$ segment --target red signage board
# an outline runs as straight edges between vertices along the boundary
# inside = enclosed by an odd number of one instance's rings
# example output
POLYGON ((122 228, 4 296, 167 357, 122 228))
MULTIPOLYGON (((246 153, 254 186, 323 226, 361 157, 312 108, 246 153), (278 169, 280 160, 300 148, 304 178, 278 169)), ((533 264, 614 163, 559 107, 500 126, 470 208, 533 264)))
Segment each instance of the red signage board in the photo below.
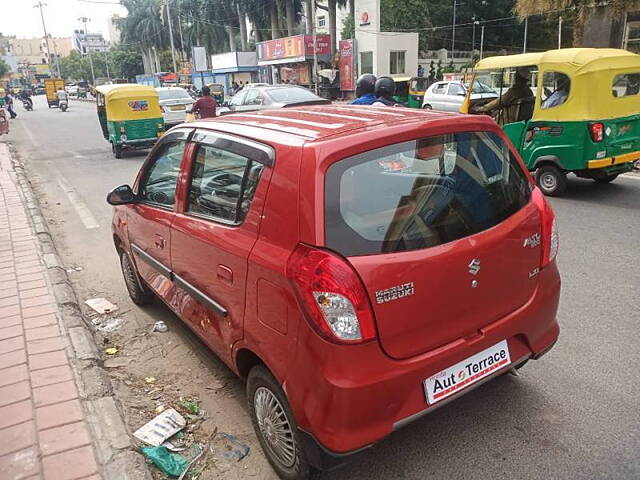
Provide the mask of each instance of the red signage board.
MULTIPOLYGON (((301 57, 313 56, 313 36, 298 35, 294 36, 276 39, 258 43, 257 47, 258 62, 265 62, 284 59, 300 59, 305 60, 301 57)), ((325 34, 316 36, 316 51, 317 55, 330 55, 330 36, 325 34)))
POLYGON ((345 91, 355 91, 354 60, 354 40, 339 40, 339 54, 340 82, 340 90, 345 91))

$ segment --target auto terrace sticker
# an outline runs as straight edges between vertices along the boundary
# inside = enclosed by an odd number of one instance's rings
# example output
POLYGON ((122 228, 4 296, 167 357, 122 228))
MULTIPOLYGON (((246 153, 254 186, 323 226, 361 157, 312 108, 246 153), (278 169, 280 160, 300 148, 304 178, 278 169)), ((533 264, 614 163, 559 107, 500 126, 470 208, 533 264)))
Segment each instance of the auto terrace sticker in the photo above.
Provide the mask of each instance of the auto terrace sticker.
POLYGON ((128 105, 132 111, 146 111, 149 109, 148 102, 149 101, 143 100, 133 100, 128 102, 128 105))
POLYGON ((424 387, 428 403, 432 405, 456 393, 498 370, 510 364, 510 358, 507 341, 503 340, 499 343, 472 356, 424 380, 424 387))

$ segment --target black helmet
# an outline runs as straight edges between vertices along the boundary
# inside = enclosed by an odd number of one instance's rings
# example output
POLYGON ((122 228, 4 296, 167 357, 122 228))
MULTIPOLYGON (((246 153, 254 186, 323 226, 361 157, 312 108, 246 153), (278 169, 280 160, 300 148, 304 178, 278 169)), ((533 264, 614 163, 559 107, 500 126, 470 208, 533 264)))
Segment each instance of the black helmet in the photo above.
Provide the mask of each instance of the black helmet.
POLYGON ((392 97, 395 93, 395 83, 392 78, 387 76, 383 76, 378 79, 375 84, 375 92, 376 96, 381 97, 392 97))
POLYGON ((357 79, 356 88, 356 96, 359 97, 363 95, 368 94, 374 93, 375 89, 376 80, 376 76, 372 74, 363 74, 357 79))

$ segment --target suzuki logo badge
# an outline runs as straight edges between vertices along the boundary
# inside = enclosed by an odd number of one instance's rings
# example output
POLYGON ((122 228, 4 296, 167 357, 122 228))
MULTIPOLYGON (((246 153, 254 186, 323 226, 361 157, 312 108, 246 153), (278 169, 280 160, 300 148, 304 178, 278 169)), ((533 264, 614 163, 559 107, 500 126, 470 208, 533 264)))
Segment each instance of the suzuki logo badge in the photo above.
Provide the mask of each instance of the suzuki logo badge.
POLYGON ((468 271, 473 275, 477 275, 479 273, 481 266, 480 268, 480 263, 481 263, 479 259, 475 258, 469 263, 468 267, 469 267, 468 271))

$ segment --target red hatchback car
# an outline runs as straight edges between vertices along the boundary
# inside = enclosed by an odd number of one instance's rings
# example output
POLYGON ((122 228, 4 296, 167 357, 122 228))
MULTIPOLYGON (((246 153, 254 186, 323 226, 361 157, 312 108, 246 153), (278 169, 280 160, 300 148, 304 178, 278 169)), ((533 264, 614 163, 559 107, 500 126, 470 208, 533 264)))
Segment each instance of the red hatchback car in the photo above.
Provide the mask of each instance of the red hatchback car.
POLYGON ((125 185, 112 190, 107 200, 114 206, 113 235, 129 294, 138 305, 159 296, 235 372, 246 379, 249 409, 259 441, 276 472, 284 479, 305 479, 312 468, 330 469, 403 426, 486 381, 545 354, 557 340, 559 329, 556 317, 561 283, 555 259, 559 244, 553 212, 500 128, 487 117, 372 107, 326 106, 263 111, 182 125, 169 131, 152 150, 132 188, 125 185))

